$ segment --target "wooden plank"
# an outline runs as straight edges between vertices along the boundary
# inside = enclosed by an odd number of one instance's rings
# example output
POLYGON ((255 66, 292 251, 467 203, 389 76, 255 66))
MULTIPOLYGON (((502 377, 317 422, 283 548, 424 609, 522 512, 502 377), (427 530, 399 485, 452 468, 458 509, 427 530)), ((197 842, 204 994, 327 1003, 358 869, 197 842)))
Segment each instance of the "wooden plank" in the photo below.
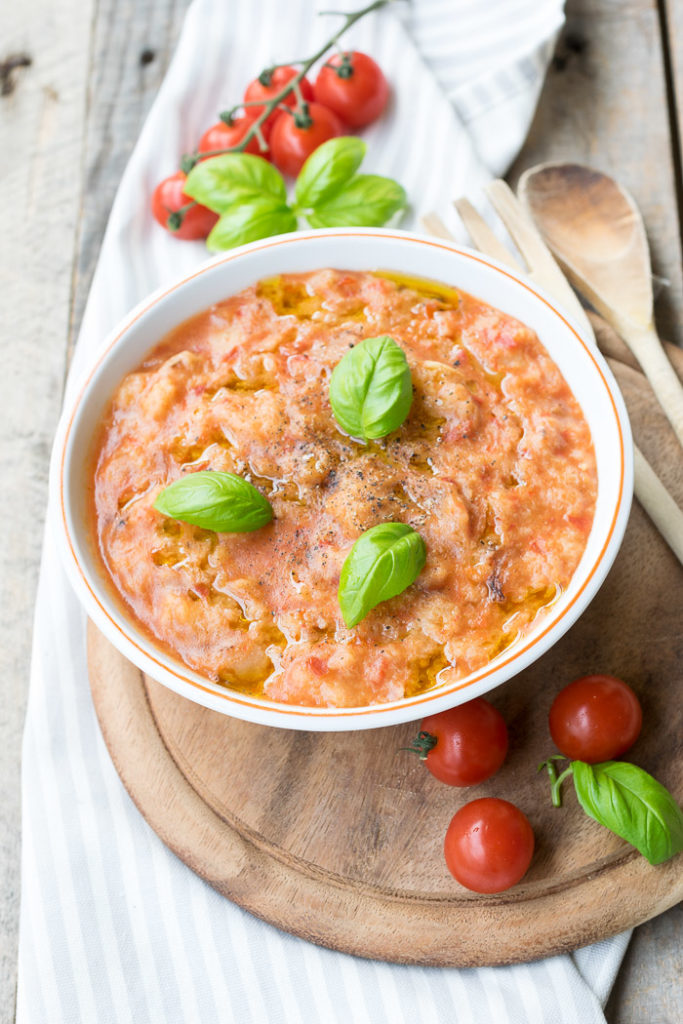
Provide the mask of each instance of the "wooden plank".
POLYGON ((668 286, 659 288, 655 304, 657 324, 662 335, 679 344, 683 343, 683 285, 676 182, 671 150, 667 98, 657 0, 567 0, 567 24, 561 36, 527 143, 510 173, 513 184, 524 168, 548 160, 569 160, 594 166, 617 178, 632 193, 643 214, 649 239, 655 273, 670 282, 668 286))
POLYGON ((0 64, 4 68, 0 91, 0 185, 3 197, 3 233, 12 243, 0 246, 0 336, 3 340, 3 371, 0 375, 0 476, 3 482, 3 528, 0 532, 0 676, 4 688, 0 718, 0 1019, 11 1020, 16 984, 16 947, 19 899, 20 751, 28 678, 32 614, 45 511, 48 455, 60 404, 69 315, 72 259, 81 187, 82 130, 90 36, 90 3, 85 0, 33 0, 29 19, 25 5, 9 3, 0 5, 0 64))
POLYGON ((676 151, 675 156, 678 177, 679 219, 681 229, 683 233, 683 6, 679 0, 659 0, 660 14, 666 54, 669 83, 670 114, 677 119, 673 140, 676 151))
POLYGON ((83 196, 77 262, 75 267, 73 310, 70 337, 70 349, 75 341, 107 221, 116 190, 147 113, 160 86, 178 37, 189 0, 147 0, 123 5, 115 0, 98 0, 93 32, 93 51, 91 65, 89 106, 86 127, 84 192, 83 196))
POLYGON ((0 380, 0 469, 5 489, 4 529, 0 536, 0 593, 4 612, 0 637, 0 674, 5 686, 0 731, 0 1021, 12 1020, 16 982, 16 949, 19 897, 19 760, 29 666, 32 616, 46 499, 49 450, 58 415, 70 341, 75 337, 116 185, 170 59, 189 0, 149 0, 123 5, 106 0, 34 0, 29 19, 25 5, 0 4, 0 178, 12 244, 0 250, 0 286, 7 301, 0 307, 0 335, 4 340, 5 364, 0 380), (32 64, 9 69, 6 58, 26 53, 32 64))
POLYGON ((683 904, 679 905, 636 929, 627 951, 619 974, 605 1011, 608 1024, 671 1024, 681 1019, 681 1006, 683 1002, 683 987, 680 979, 683 974, 683 904))
MULTIPOLYGON (((567 21, 548 75, 529 139, 511 172, 513 183, 527 166, 550 160, 571 160, 591 164, 615 176, 632 192, 644 215, 656 272, 670 281, 670 287, 659 290, 656 302, 657 323, 663 335, 682 344, 683 285, 681 278, 681 244, 677 202, 680 187, 673 158, 659 15, 656 0, 567 0, 567 21)), ((676 907, 636 930, 606 1009, 608 1024, 640 1024, 644 1021, 661 1022, 677 1019, 680 991, 683 914, 676 907)), ((675 62, 679 110, 683 110, 683 8, 673 0, 666 4, 672 58, 675 62)))

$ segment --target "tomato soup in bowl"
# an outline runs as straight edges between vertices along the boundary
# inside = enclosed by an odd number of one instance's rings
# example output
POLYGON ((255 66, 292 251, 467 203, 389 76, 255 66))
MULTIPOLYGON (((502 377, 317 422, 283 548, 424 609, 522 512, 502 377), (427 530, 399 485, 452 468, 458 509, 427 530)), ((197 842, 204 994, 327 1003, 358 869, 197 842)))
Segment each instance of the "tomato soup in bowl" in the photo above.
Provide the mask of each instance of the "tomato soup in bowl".
POLYGON ((631 489, 630 435, 623 403, 603 359, 544 296, 493 262, 456 246, 397 232, 348 228, 265 240, 221 256, 184 281, 148 300, 118 330, 61 425, 53 462, 53 493, 67 567, 92 619, 126 656, 164 684, 212 708, 261 723, 308 729, 362 728, 417 718, 486 692, 533 661, 569 627, 599 586, 618 548, 628 513, 631 489), (339 425, 328 396, 332 371, 362 340, 380 336, 400 346, 410 372, 412 399, 404 421, 381 436, 357 438, 339 425), (348 626, 339 606, 341 568, 359 536, 386 522, 419 533, 426 557, 416 577, 348 626), (180 479, 207 472, 237 476, 259 491, 273 510, 268 522, 249 532, 207 529, 155 508, 160 493, 180 479))

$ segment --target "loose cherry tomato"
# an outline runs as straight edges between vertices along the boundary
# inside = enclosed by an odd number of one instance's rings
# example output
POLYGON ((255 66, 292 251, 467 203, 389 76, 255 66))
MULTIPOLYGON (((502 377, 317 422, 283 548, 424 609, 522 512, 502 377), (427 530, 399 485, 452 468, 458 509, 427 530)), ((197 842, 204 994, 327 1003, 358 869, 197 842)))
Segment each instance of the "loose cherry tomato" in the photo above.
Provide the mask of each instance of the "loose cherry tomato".
MULTIPOLYGON (((251 103, 255 101, 269 101, 281 91, 298 73, 294 67, 288 66, 283 66, 273 70, 269 75, 265 72, 248 84, 244 94, 244 101, 251 103)), ((309 80, 304 77, 299 84, 301 95, 306 103, 314 98, 313 89, 309 80)), ((265 111, 265 105, 254 105, 246 108, 250 117, 257 118, 265 111)), ((297 97, 294 89, 281 102, 293 108, 297 105, 297 97)), ((271 127, 279 115, 275 110, 264 123, 271 127)))
POLYGON ((333 56, 322 68, 314 82, 314 92, 316 101, 326 106, 334 112, 348 125, 354 128, 365 126, 378 118, 386 106, 389 96, 389 86, 381 69, 371 57, 356 51, 333 56))
POLYGON ((343 134, 344 127, 335 114, 320 104, 312 103, 291 115, 283 111, 278 117, 273 127, 270 142, 272 160, 283 173, 293 176, 298 174, 309 155, 325 141, 343 134))
MULTIPOLYGON (((233 123, 229 125, 221 120, 209 128, 201 138, 197 148, 200 153, 210 152, 216 150, 227 149, 236 145, 241 142, 250 126, 253 122, 253 118, 249 116, 234 118, 233 123)), ((254 135, 242 151, 267 158, 268 152, 260 149, 258 138, 254 135)), ((262 132, 266 141, 269 135, 269 128, 263 127, 262 132)))
POLYGON ((560 751, 569 758, 591 763, 596 763, 617 758, 632 746, 640 733, 642 722, 642 710, 637 697, 631 688, 620 679, 607 675, 591 675, 574 680, 556 696, 549 713, 550 734, 560 751))
POLYGON ((410 749, 418 752, 432 774, 441 781, 454 786, 466 786, 475 785, 491 777, 502 765, 508 749, 508 737, 506 724, 500 712, 481 697, 454 708, 425 718, 421 723, 419 735, 410 749))
POLYGON ((497 798, 481 798, 466 804, 453 817, 445 836, 444 851, 447 866, 452 875, 467 888, 479 893, 494 893, 504 891, 519 882, 529 868, 534 850, 534 835, 529 821, 521 810, 507 801, 497 798))
POLYGON ((217 220, 218 215, 202 205, 196 204, 189 207, 181 216, 181 222, 177 229, 173 227, 173 214, 194 201, 182 191, 187 176, 181 171, 161 181, 153 193, 151 204, 152 212, 156 220, 176 238, 187 240, 194 240, 207 237, 217 220))

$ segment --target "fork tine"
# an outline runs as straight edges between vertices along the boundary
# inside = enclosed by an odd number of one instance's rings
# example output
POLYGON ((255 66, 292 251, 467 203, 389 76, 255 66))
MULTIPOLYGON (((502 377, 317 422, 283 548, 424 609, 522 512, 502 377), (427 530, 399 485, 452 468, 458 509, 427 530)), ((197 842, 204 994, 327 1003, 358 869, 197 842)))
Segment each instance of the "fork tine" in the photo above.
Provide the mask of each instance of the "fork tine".
POLYGON ((589 331, 592 337, 593 331, 584 309, 529 215, 506 182, 498 179, 486 186, 486 192, 513 240, 528 263, 530 276, 550 293, 556 297, 579 324, 589 331))
POLYGON ((523 270, 508 250, 499 240, 469 200, 463 197, 455 200, 454 205, 474 244, 482 252, 489 255, 515 270, 523 270))
POLYGON ((420 218, 421 225, 426 232, 434 236, 449 240, 454 240, 454 237, 438 214, 434 212, 428 212, 420 218))

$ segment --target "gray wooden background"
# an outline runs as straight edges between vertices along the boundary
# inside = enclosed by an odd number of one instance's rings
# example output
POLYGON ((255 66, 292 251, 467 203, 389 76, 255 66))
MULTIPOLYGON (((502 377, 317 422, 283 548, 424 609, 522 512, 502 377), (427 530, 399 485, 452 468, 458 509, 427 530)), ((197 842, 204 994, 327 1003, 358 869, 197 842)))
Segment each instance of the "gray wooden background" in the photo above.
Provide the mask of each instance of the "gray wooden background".
MULTIPOLYGON (((0 376, 0 475, 3 516, 0 551, 0 1022, 8 1024, 14 1017, 19 896, 21 735, 27 692, 33 606, 44 520, 49 450, 59 411, 64 377, 114 193, 145 116, 165 72, 189 0, 5 0, 0 6, 0 331, 3 364, 0 376)), ((633 192, 645 216, 656 274, 665 279, 655 303, 661 334, 683 345, 681 250, 683 187, 680 114, 683 108, 683 0, 567 0, 567 23, 550 70, 529 140, 511 173, 512 183, 525 167, 542 160, 568 158, 591 164, 617 176, 633 192)), ((606 1011, 609 1024, 676 1024, 683 1020, 683 914, 679 906, 637 930, 606 1011)))

